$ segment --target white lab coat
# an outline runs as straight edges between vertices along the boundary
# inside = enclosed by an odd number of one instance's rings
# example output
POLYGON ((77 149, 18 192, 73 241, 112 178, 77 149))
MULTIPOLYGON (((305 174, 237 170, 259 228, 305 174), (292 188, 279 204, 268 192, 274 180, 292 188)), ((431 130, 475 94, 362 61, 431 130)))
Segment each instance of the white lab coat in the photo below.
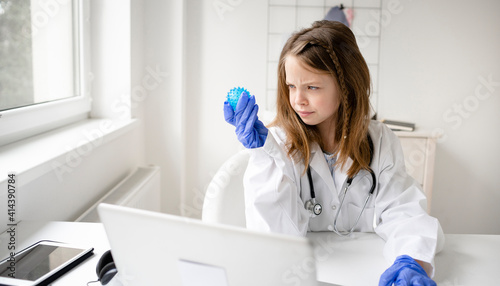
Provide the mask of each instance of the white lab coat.
MULTIPOLYGON (((337 167, 332 176, 321 149, 318 144, 313 144, 310 166, 317 201, 323 205, 323 211, 319 216, 311 218, 309 213, 304 207, 304 203, 311 198, 307 173, 304 173, 304 164, 289 158, 285 146, 286 135, 282 129, 273 126, 269 131, 265 144, 262 148, 251 149, 249 163, 244 177, 246 218, 247 228, 303 236, 309 231, 331 231, 336 211, 340 203, 340 192, 347 178, 346 171, 352 162, 350 160, 344 170, 337 167)), ((355 230, 361 232, 375 232, 385 240, 384 256, 391 265, 397 256, 405 254, 417 259, 433 264, 434 255, 443 248, 444 238, 439 221, 426 213, 426 198, 418 182, 406 173, 402 149, 398 137, 381 122, 371 121, 369 131, 374 147, 371 167, 375 173, 377 180, 376 188, 365 209, 355 230)), ((363 169, 354 179, 347 193, 337 224, 338 230, 347 230, 351 228, 360 212, 372 183, 371 175, 363 169)))

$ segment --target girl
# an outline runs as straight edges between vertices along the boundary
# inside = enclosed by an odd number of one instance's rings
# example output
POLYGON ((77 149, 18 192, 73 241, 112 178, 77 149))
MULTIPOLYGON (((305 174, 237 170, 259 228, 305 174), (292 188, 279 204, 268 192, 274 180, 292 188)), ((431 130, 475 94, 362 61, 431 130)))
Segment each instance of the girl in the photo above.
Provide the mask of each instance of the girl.
POLYGON ((339 22, 321 21, 314 23, 311 28, 304 29, 292 35, 283 48, 278 68, 277 116, 268 130, 257 118, 258 108, 253 97, 241 96, 234 112, 226 101, 224 108, 226 121, 236 126, 237 137, 251 152, 250 161, 244 178, 247 228, 304 236, 309 231, 333 231, 340 235, 347 235, 353 231, 366 232, 375 232, 385 240, 384 255, 393 264, 381 277, 379 285, 391 285, 397 281, 403 285, 436 285, 430 278, 434 274, 433 260, 435 253, 442 248, 443 236, 439 222, 425 212, 426 199, 419 184, 406 173, 403 154, 398 138, 384 124, 370 120, 370 78, 368 68, 357 46, 354 35, 348 27, 339 22))

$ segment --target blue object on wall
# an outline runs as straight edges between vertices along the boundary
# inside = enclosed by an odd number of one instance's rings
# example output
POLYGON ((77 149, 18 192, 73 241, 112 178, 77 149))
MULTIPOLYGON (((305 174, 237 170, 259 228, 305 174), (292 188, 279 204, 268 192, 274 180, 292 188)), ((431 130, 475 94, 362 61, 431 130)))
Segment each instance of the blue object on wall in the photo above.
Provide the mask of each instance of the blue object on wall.
POLYGON ((324 20, 335 21, 341 22, 342 23, 349 27, 349 23, 345 14, 343 10, 344 9, 341 5, 341 7, 337 6, 335 6, 331 8, 325 17, 324 20))

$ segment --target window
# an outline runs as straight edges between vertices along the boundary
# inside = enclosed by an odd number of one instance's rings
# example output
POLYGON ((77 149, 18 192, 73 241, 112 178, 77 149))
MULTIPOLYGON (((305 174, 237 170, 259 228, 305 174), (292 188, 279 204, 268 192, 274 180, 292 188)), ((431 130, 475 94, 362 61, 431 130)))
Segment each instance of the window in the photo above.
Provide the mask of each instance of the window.
POLYGON ((84 45, 88 32, 88 23, 84 21, 83 12, 87 10, 86 1, 76 0, 53 0, 49 1, 27 0, 0 0, 0 146, 17 140, 55 128, 87 117, 90 110, 90 103, 87 86, 88 64, 87 50, 84 45))

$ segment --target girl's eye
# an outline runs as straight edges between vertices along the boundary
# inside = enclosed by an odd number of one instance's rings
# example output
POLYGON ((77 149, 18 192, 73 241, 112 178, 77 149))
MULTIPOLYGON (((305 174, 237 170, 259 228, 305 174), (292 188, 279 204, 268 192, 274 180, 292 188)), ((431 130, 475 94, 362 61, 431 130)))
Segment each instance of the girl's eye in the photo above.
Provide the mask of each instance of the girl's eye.
POLYGON ((316 90, 319 88, 315 86, 309 86, 308 88, 312 90, 316 90))
POLYGON ((295 86, 290 84, 288 85, 289 89, 295 88, 295 86))

